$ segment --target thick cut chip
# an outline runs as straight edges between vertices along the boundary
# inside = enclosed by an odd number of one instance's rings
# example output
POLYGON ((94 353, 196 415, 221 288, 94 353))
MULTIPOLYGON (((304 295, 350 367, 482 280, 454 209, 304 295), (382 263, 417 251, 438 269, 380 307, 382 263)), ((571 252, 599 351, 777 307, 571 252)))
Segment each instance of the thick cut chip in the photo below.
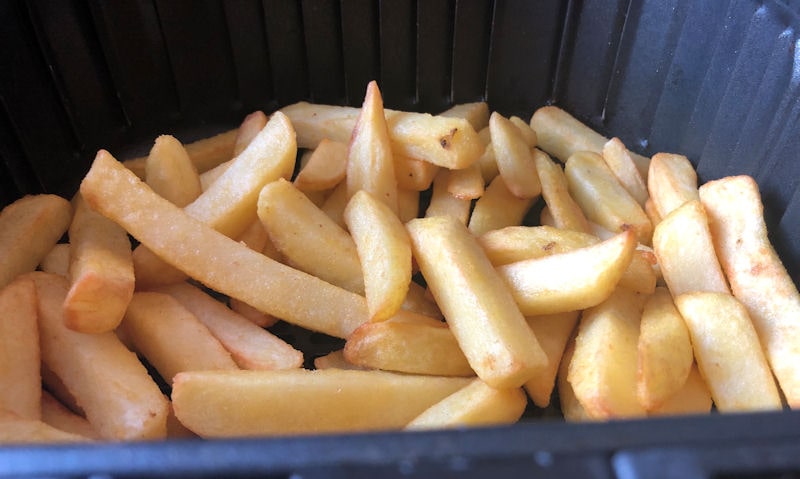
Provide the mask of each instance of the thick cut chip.
POLYGON ((498 267, 497 271, 508 287, 517 305, 526 316, 574 311, 594 306, 606 300, 616 288, 623 274, 630 265, 636 246, 636 238, 632 231, 626 231, 600 243, 564 253, 521 261, 498 267))
POLYGON ((448 176, 448 182, 447 189, 450 194, 458 199, 467 200, 477 199, 483 194, 485 187, 484 181, 478 164, 476 163, 467 168, 456 170, 451 170, 448 176))
POLYGON ((532 153, 541 185, 543 198, 552 217, 554 225, 558 228, 586 233, 590 233, 591 231, 588 221, 581 208, 570 195, 567 179, 562 167, 553 162, 547 154, 535 148, 532 153))
POLYGON ((394 165, 395 169, 395 178, 397 182, 398 188, 420 191, 427 190, 431 185, 440 167, 426 161, 408 157, 403 155, 393 154, 394 165))
POLYGON ((434 179, 430 200, 425 212, 425 217, 450 216, 456 219, 463 224, 466 224, 470 216, 471 200, 464 198, 459 198, 450 193, 449 188, 450 181, 449 178, 453 174, 453 170, 440 169, 434 179))
POLYGON ((314 369, 353 369, 360 370, 369 369, 349 363, 345 358, 343 349, 339 349, 322 356, 320 356, 314 359, 314 369))
POLYGON ((45 256, 53 247, 67 230, 72 218, 72 207, 68 201, 56 195, 29 195, 15 201, 0 211, 0 288, 4 287, 22 273, 33 271, 45 256))
POLYGON ((296 369, 277 371, 214 371, 181 373, 175 379, 172 396, 176 417, 189 429, 203 437, 220 437, 309 434, 400 429, 426 409, 469 383, 470 379, 396 374, 387 372, 334 369, 312 370, 296 369))
POLYGON ((666 416, 696 414, 707 414, 711 412, 713 403, 710 391, 696 364, 693 364, 691 368, 688 376, 681 389, 668 398, 658 407, 654 409, 648 410, 648 416, 666 416))
POLYGON ((258 202, 258 215, 265 227, 272 243, 291 266, 316 276, 330 283, 359 294, 364 293, 364 278, 356 244, 346 230, 338 225, 291 183, 282 178, 265 186, 260 194, 258 202))
POLYGON ((40 400, 42 389, 41 384, 40 363, 39 328, 37 324, 37 296, 36 285, 32 279, 22 276, 0 290, 0 410, 7 410, 25 419, 37 420, 41 418, 40 400))
POLYGON ((729 292, 728 285, 715 252, 707 217, 704 209, 700 202, 695 200, 687 203, 672 212, 661 221, 656 228, 653 237, 653 248, 663 277, 673 297, 689 292, 706 291, 725 293, 729 292))
POLYGON ((487 102, 473 102, 467 103, 456 104, 438 115, 444 117, 461 118, 466 119, 477 132, 488 125, 490 116, 487 102))
POLYGON ((45 423, 57 429, 70 433, 93 439, 99 439, 99 436, 86 419, 70 410, 57 399, 48 392, 43 390, 41 400, 41 420, 45 423))
POLYGON ((135 281, 130 241, 125 230, 112 221, 91 210, 79 194, 74 199, 74 217, 69 229, 70 245, 70 263, 69 268, 70 290, 64 302, 64 317, 67 327, 74 330, 87 333, 107 332, 115 329, 121 322, 134 291, 135 281))
POLYGON ((313 152, 294 180, 294 184, 302 191, 319 191, 331 189, 340 183, 346 176, 348 159, 347 154, 348 149, 347 144, 324 139, 313 152))
POLYGON ((174 266, 212 289, 228 296, 237 298, 263 311, 308 329, 339 337, 345 337, 369 318, 364 298, 308 274, 282 264, 231 239, 190 216, 154 193, 119 163, 107 152, 101 150, 81 185, 81 194, 94 209, 118 223, 143 244, 174 266))
POLYGON ((573 356, 569 366, 568 379, 579 401, 591 418, 598 419, 624 418, 645 416, 645 411, 637 398, 637 346, 642 308, 642 299, 639 295, 620 287, 604 302, 583 312, 578 329, 573 356))
POLYGON ((499 172, 510 192, 518 198, 537 198, 541 193, 542 187, 537 173, 537 169, 531 154, 530 147, 516 125, 495 111, 491 116, 489 125, 493 149, 499 172))
POLYGON ((412 241, 413 252, 423 275, 469 363, 478 376, 493 387, 518 387, 543 369, 547 363, 547 357, 516 305, 513 297, 475 239, 466 227, 450 216, 411 220, 406 225, 412 241))
POLYGON ((47 444, 81 442, 90 441, 89 438, 58 429, 40 420, 23 418, 11 412, 0 410, 0 444, 14 445, 31 444, 47 444))
POLYGON ((635 230, 639 243, 650 245, 653 228, 649 218, 643 209, 617 179, 599 154, 588 152, 578 152, 568 159, 565 166, 565 173, 570 194, 581 208, 587 219, 613 232, 631 229, 635 230))
POLYGON ((412 274, 412 260, 411 245, 407 232, 395 213, 384 203, 365 190, 361 190, 352 197, 344 213, 344 218, 356 247, 362 270, 367 307, 372 321, 383 321, 394 315, 400 309, 407 294, 412 274))
POLYGON ((694 361, 694 356, 688 329, 674 302, 669 290, 660 286, 646 301, 642 315, 640 334, 638 344, 638 397, 643 407, 648 410, 658 409, 684 386, 694 361))
POLYGON ((684 319, 689 330, 697 364, 710 389, 715 406, 721 413, 764 410, 778 410, 782 408, 781 399, 773 376, 748 313, 744 306, 730 294, 711 292, 694 292, 675 297, 675 303, 684 319))
POLYGON ((258 134, 266 125, 269 121, 269 117, 261 111, 254 111, 246 116, 238 128, 233 151, 233 157, 236 157, 244 151, 258 134))
MULTIPOLYGON (((92 426, 102 438, 115 440, 156 439, 165 437, 169 403, 135 354, 127 349, 113 332, 90 334, 81 333, 70 330, 64 326, 62 305, 68 290, 68 281, 63 277, 47 273, 29 273, 36 283, 42 360, 44 365, 58 377, 83 411, 92 426)), ((119 168, 135 179, 133 174, 115 161, 119 168)))
POLYGON ((528 324, 534 332, 548 358, 548 365, 546 370, 530 379, 523 385, 526 391, 536 405, 543 408, 547 407, 550 403, 558 372, 564 351, 578 321, 579 314, 578 310, 564 313, 549 315, 533 316, 526 318, 528 324))
POLYGON ((758 186, 750 176, 736 176, 709 182, 700 188, 700 198, 708 215, 712 237, 717 255, 730 283, 732 293, 747 309, 773 371, 789 405, 794 408, 800 407, 800 311, 800 295, 769 240, 758 186))
POLYGON ((404 223, 419 216, 420 204, 420 192, 413 190, 400 188, 398 191, 398 211, 397 215, 400 221, 404 223))
POLYGON ((576 396, 573 388, 568 379, 569 368, 574 355, 575 345, 575 336, 574 333, 567 343, 559 367, 556 382, 560 408, 566 421, 571 422, 585 422, 594 420, 583 407, 576 396))
MULTIPOLYGON (((238 129, 232 129, 207 138, 204 138, 185 145, 186 150, 199 172, 202 173, 211 169, 229 160, 234 156, 233 152, 238 134, 238 129)), ((145 167, 147 160, 147 156, 124 160, 123 164, 141 179, 145 178, 145 167)))
POLYGON ((393 157, 383 106, 383 101, 376 82, 372 80, 368 85, 362 108, 353 130, 348 149, 346 176, 348 199, 360 190, 366 190, 388 206, 393 212, 397 213, 397 183, 395 176, 393 157))
POLYGON ((70 245, 67 243, 58 243, 45 256, 40 263, 39 268, 42 271, 56 274, 67 277, 69 273, 70 255, 70 245))
POLYGON ((699 200, 697 177, 696 171, 686 156, 666 153, 658 153, 652 157, 648 179, 648 188, 649 194, 660 217, 665 217, 671 212, 687 202, 699 200))
POLYGON ((603 147, 602 156, 607 165, 619 181, 639 204, 642 208, 649 197, 647 185, 641 175, 630 153, 622 142, 622 141, 615 137, 608 141, 603 147))
POLYGON ((133 297, 123 321, 120 326, 138 353, 145 357, 150 364, 154 366, 164 380, 171 384, 173 378, 178 372, 200 370, 238 369, 230 354, 211 333, 208 328, 171 295, 157 292, 136 292, 133 297))
POLYGON ((145 169, 145 181, 153 190, 173 203, 180 207, 184 207, 196 199, 203 192, 198 171, 182 144, 174 137, 170 135, 162 135, 157 137, 147 159, 145 169))
POLYGON ((469 230, 476 236, 495 229, 521 224, 523 219, 535 200, 534 198, 519 198, 512 194, 502 177, 497 175, 487 187, 483 195, 476 201, 468 222, 469 230))
POLYGON ((440 429, 508 424, 512 424, 519 420, 525 409, 527 402, 524 392, 519 388, 496 389, 489 386, 479 379, 474 379, 471 383, 435 404, 407 424, 406 430, 440 429))

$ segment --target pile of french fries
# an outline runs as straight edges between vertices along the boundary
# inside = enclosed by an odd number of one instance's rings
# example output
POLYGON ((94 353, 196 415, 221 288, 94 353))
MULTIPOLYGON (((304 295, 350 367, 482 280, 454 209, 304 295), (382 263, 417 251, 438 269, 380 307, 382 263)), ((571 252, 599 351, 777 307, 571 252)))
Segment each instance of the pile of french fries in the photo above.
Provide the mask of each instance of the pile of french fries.
POLYGON ((283 435, 509 424, 519 421, 527 407, 545 408, 555 399, 567 421, 590 421, 677 414, 770 410, 800 406, 800 295, 768 240, 758 187, 750 176, 732 176, 699 185, 695 170, 685 156, 662 152, 648 159, 629 151, 618 138, 605 138, 554 105, 538 108, 529 122, 490 111, 484 102, 460 104, 438 115, 385 110, 377 83, 371 82, 361 108, 298 103, 269 114, 254 112, 235 130, 185 145, 169 135, 157 137, 148 156, 119 162, 106 150, 99 151, 77 194, 70 201, 53 195, 25 196, 0 212, 0 441, 7 443, 283 435), (313 359, 270 331, 278 320, 344 340, 344 348, 313 359), (532 211, 541 211, 538 224, 522 224, 532 211))

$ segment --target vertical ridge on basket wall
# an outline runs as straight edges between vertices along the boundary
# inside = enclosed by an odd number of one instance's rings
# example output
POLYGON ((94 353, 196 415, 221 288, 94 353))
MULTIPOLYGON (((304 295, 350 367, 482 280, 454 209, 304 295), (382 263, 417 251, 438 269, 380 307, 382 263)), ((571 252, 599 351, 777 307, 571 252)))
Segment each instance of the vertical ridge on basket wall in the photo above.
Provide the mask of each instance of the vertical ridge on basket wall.
POLYGON ((494 1, 488 0, 456 0, 454 9, 453 28, 451 88, 451 98, 453 103, 460 103, 480 101, 486 99, 486 82, 491 26, 490 22, 485 20, 492 18, 494 1))
POLYGON ((238 94, 236 105, 246 114, 259 109, 265 112, 269 112, 277 108, 273 92, 272 72, 270 66, 270 58, 268 50, 263 9, 259 0, 240 0, 235 2, 223 2, 224 14, 229 37, 231 57, 238 94))
POLYGON ((416 5, 415 0, 379 0, 379 11, 380 78, 378 79, 385 105, 391 108, 409 110, 413 111, 418 110, 418 99, 416 87, 416 32, 417 28, 416 5))
MULTIPOLYGON (((371 81, 379 78, 380 70, 380 53, 378 3, 373 0, 340 0, 341 25, 344 78, 346 95, 344 100, 346 104, 357 105, 363 102, 367 84, 371 81)), ((381 85, 382 91, 385 95, 384 86, 381 85)))
POLYGON ((417 93, 420 110, 435 113, 445 110, 451 103, 451 76, 453 44, 453 25, 455 5, 454 0, 422 0, 417 2, 417 55, 416 74, 417 93))
POLYGON ((308 66, 309 84, 309 100, 317 103, 332 104, 341 104, 345 98, 341 25, 339 0, 302 0, 302 20, 308 66))
POLYGON ((262 5, 266 28, 270 64, 273 80, 274 96, 279 106, 288 104, 309 98, 308 75, 306 49, 303 31, 302 15, 300 3, 293 0, 262 0, 262 5))

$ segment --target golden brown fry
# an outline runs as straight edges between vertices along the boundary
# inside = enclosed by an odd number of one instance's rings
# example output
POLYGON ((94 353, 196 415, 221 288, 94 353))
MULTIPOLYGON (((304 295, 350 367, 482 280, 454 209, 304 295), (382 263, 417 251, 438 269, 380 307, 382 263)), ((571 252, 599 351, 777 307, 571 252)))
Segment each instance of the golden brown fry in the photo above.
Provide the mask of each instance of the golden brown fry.
POLYGON ((526 321, 538 339, 541 346, 548 358, 548 365, 546 370, 527 381, 524 385, 526 391, 536 405, 543 408, 549 406, 558 371, 566 345, 571 337, 579 318, 578 310, 565 313, 527 317, 526 321))
POLYGON ((443 117, 462 118, 467 120, 477 132, 489 124, 489 110, 487 102, 472 102, 466 103, 456 104, 438 115, 443 117))
POLYGON ((712 398, 708 386, 700 373, 696 364, 693 364, 691 368, 688 376, 682 387, 670 397, 665 400, 658 408, 647 410, 648 416, 663 416, 697 414, 707 414, 711 412, 713 404, 712 398))
POLYGON ((527 122, 516 116, 509 117, 509 121, 517 127, 520 134, 530 149, 537 146, 538 140, 536 133, 530 126, 527 122))
POLYGON ((732 293, 747 309, 769 362, 789 405, 793 408, 800 407, 800 325, 800 296, 797 289, 770 242, 763 215, 763 207, 758 186, 750 176, 736 176, 709 182, 700 188, 700 198, 709 218, 709 223, 716 252, 729 281, 732 293))
POLYGON ((396 374, 387 372, 333 369, 315 370, 296 369, 277 371, 214 371, 182 373, 175 378, 172 397, 177 418, 188 428, 203 437, 219 437, 309 434, 399 429, 432 405, 468 384, 470 379, 396 374))
POLYGON ((620 139, 615 137, 608 141, 604 146, 602 152, 603 159, 618 180, 638 203, 642 208, 649 197, 648 188, 629 152, 620 139))
POLYGON ((477 242, 467 228, 452 217, 445 216, 412 220, 405 225, 411 237, 414 255, 426 280, 461 348, 478 376, 493 387, 518 387, 543 369, 547 363, 547 359, 538 342, 516 305, 512 296, 477 242))
POLYGON ((338 225, 343 228, 346 226, 343 217, 343 213, 349 199, 347 195, 347 184, 343 181, 329 194, 320 208, 326 215, 338 225))
POLYGON ((686 202, 699 200, 697 177, 696 171, 686 156, 666 153, 658 153, 652 158, 649 170, 648 181, 648 192, 660 217, 663 218, 686 202))
POLYGON ((554 226, 561 229, 572 230, 587 233, 591 232, 590 226, 581 208, 570 195, 567 179, 561 166, 552 161, 547 154, 538 149, 534 149, 532 153, 541 184, 542 196, 553 219, 554 226))
POLYGON ((467 224, 470 214, 471 200, 458 198, 452 195, 449 191, 449 177, 453 174, 452 170, 441 169, 437 174, 434 180, 430 201, 425 212, 425 217, 450 216, 456 219, 463 224, 467 224))
POLYGON ((324 139, 313 152, 294 180, 295 187, 303 191, 318 191, 331 189, 340 183, 346 177, 348 158, 348 146, 344 143, 324 139))
POLYGON ((36 286, 32 279, 22 276, 12 282, 0 290, 0 410, 7 410, 24 419, 37 420, 41 418, 41 391, 39 329, 37 322, 37 295, 36 286))
POLYGON ((479 165, 476 163, 469 167, 459 170, 451 170, 448 175, 448 182, 447 189, 450 194, 456 198, 464 200, 470 200, 478 198, 484 193, 484 182, 479 165))
POLYGON ((168 135, 160 135, 156 140, 147 158, 145 169, 145 181, 153 190, 179 207, 184 207, 196 199, 202 192, 202 187, 197 169, 183 146, 175 137, 168 135))
POLYGON ((412 280, 409 284, 408 292, 402 306, 403 309, 411 312, 438 319, 443 319, 442 313, 436 303, 425 288, 412 280))
POLYGON ((541 193, 542 189, 534 161, 532 157, 530 148, 516 125, 495 111, 490 118, 490 131, 494 153, 500 175, 511 193, 518 198, 537 198, 541 193))
MULTIPOLYGON (((203 173, 232 158, 236 140, 238 133, 238 129, 232 129, 213 136, 201 139, 185 145, 186 150, 199 172, 203 173)), ((147 157, 143 156, 123 161, 123 165, 130 170, 141 179, 145 179, 145 168, 147 157)))
POLYGON ((476 201, 468 223, 469 230, 477 236, 492 230, 514 225, 519 225, 534 202, 534 198, 519 198, 513 195, 506 185, 502 176, 497 176, 487 187, 482 197, 476 201))
POLYGON ((68 201, 55 195, 30 195, 19 199, 4 208, 0 213, 0 288, 4 287, 22 273, 34 271, 43 258, 53 247, 67 230, 72 218, 72 208, 68 201))
POLYGON ((427 190, 431 185, 440 168, 439 166, 423 160, 417 159, 402 155, 393 154, 395 177, 399 188, 421 191, 427 190))
POLYGON ((571 422, 585 422, 594 420, 583 407, 576 396, 573 388, 568 379, 569 368, 574 355, 575 345, 575 337, 574 333, 567 343, 560 363, 556 380, 556 385, 562 413, 566 421, 571 422))
POLYGON ((93 333, 113 331, 121 322, 134 291, 135 281, 130 241, 125 230, 112 221, 91 210, 79 194, 74 198, 74 217, 69 229, 70 245, 70 262, 69 271, 70 289, 64 302, 64 319, 68 328, 85 333, 93 333))
POLYGON ((269 117, 261 111, 254 111, 246 116, 243 120, 238 129, 234 145, 232 157, 236 157, 244 151, 258 134, 268 123, 269 117))

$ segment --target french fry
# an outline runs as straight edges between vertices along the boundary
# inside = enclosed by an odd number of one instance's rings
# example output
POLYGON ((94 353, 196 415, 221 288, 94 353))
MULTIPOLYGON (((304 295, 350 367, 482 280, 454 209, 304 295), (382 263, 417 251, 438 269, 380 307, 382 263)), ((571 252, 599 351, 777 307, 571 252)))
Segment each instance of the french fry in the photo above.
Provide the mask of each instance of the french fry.
POLYGON ((182 144, 174 137, 170 135, 160 135, 156 139, 145 164, 145 182, 156 192, 178 206, 184 207, 196 199, 203 191, 198 171, 182 144))
POLYGON ((643 407, 649 411, 659 409, 684 386, 691 370, 694 359, 689 331, 674 302, 669 290, 660 286, 645 302, 641 320, 638 344, 637 389, 638 398, 643 407))
POLYGON ((696 171, 686 156, 667 153, 658 153, 652 158, 649 170, 648 181, 648 188, 649 194, 652 199, 656 210, 661 218, 665 217, 671 212, 687 202, 699 200, 697 177, 696 171))
POLYGON ((636 232, 639 243, 650 245, 653 228, 649 218, 642 208, 617 179, 599 154, 588 152, 578 152, 567 160, 564 171, 566 176, 570 195, 581 208, 588 220, 596 223, 610 231, 617 233, 626 229, 632 229, 636 232))
POLYGON ((70 247, 69 243, 58 243, 44 256, 38 268, 43 271, 61 275, 66 277, 69 273, 70 253, 70 247))
POLYGON ((301 367, 303 361, 303 354, 281 339, 238 314, 198 288, 187 283, 179 283, 158 288, 158 292, 170 295, 203 324, 230 354, 239 367, 246 369, 285 369, 301 367))
POLYGON ((4 287, 22 273, 34 271, 43 258, 53 247, 67 230, 72 218, 72 208, 68 201, 56 195, 30 195, 19 199, 4 208, 0 213, 0 288, 4 287))
POLYGON ((604 144, 602 152, 603 159, 619 181, 637 202, 640 206, 644 207, 645 203, 649 197, 648 188, 629 152, 623 143, 615 137, 604 144))
POLYGON ((695 363, 691 368, 688 376, 681 389, 665 400, 659 407, 647 411, 648 416, 668 416, 694 414, 707 414, 711 412, 713 404, 711 394, 705 380, 700 373, 695 363))
POLYGON ((172 395, 176 416, 188 428, 203 437, 218 437, 309 434, 399 429, 432 405, 468 384, 469 379, 395 374, 387 372, 333 369, 315 370, 296 369, 277 371, 212 371, 181 373, 175 379, 172 395))
POLYGON ((577 231, 587 233, 591 232, 588 221, 580 207, 571 196, 569 192, 567 179, 562 168, 553 162, 547 154, 538 149, 534 149, 532 153, 538 176, 541 183, 542 195, 550 213, 553 218, 553 223, 557 228, 577 231))
POLYGON ((560 363, 556 380, 560 408, 564 417, 567 422, 586 422, 595 420, 588 413, 581 404, 576 396, 573 388, 568 379, 569 368, 574 355, 575 345, 575 334, 573 333, 566 346, 560 363))
POLYGON ((509 120, 495 111, 491 116, 489 125, 493 149, 499 172, 510 192, 518 198, 536 198, 541 194, 542 188, 531 153, 530 148, 517 127, 509 120))
POLYGON ((347 195, 347 186, 346 182, 341 182, 327 197, 320 208, 333 222, 343 228, 346 226, 343 217, 343 213, 349 199, 347 195))
POLYGON ((269 234, 271 242, 291 266, 316 276, 326 281, 358 294, 364 294, 364 279, 356 245, 351 236, 311 202, 303 193, 286 180, 280 179, 267 185, 263 188, 258 200, 258 215, 269 234))
MULTIPOLYGON (((89 334, 72 331, 64 326, 62 307, 69 285, 66 279, 60 276, 47 273, 35 272, 28 275, 36 282, 42 361, 62 382, 84 412, 88 421, 102 438, 118 440, 151 439, 163 438, 166 433, 166 418, 168 411, 168 402, 135 354, 129 351, 112 332, 89 334)), ((136 177, 115 160, 115 165, 131 177, 136 177)))
POLYGON ((232 165, 232 159, 218 165, 211 169, 204 172, 199 175, 201 186, 202 191, 208 190, 213 183, 227 171, 232 165))
POLYGON ((506 284, 520 310, 527 316, 558 313, 583 309, 597 305, 604 301, 612 294, 632 259, 636 245, 636 240, 633 232, 629 230, 603 242, 561 254, 521 261, 497 267, 497 272, 506 284))
POLYGON ((202 322, 173 297, 165 293, 153 292, 136 292, 131 301, 123 321, 120 325, 138 353, 145 357, 167 383, 171 384, 174 376, 179 372, 197 370, 239 369, 230 354, 202 322))
POLYGON ((659 224, 662 218, 656 207, 652 197, 648 197, 645 203, 644 208, 645 212, 649 217, 654 228, 659 224))
POLYGON ((433 186, 430 200, 425 212, 425 217, 450 216, 456 219, 463 224, 466 224, 470 216, 471 201, 467 199, 458 198, 452 195, 449 191, 449 177, 453 174, 453 170, 441 169, 437 174, 433 182, 433 186))
POLYGON ((747 309, 770 364, 788 404, 793 408, 800 407, 800 327, 796 319, 800 316, 800 295, 770 242, 763 216, 763 207, 758 186, 751 177, 737 176, 708 182, 700 188, 699 195, 709 219, 709 224, 716 253, 730 283, 732 293, 747 309))
POLYGON ((417 218, 405 224, 411 238, 413 253, 428 284, 470 365, 480 378, 493 387, 518 387, 543 369, 547 363, 546 356, 516 305, 513 298, 472 234, 454 217, 417 218))
POLYGON ((499 171, 494 153, 494 149, 491 143, 491 136, 489 127, 488 126, 479 131, 479 139, 483 147, 483 152, 476 163, 477 163, 482 175, 485 184, 489 184, 499 173, 499 171))
POLYGON ((135 281, 130 241, 125 230, 112 221, 91 210, 78 193, 74 200, 74 217, 69 229, 70 245, 70 260, 69 271, 70 289, 64 302, 64 319, 68 328, 85 333, 93 333, 113 331, 121 322, 134 291, 135 281))
POLYGON ((397 215, 401 222, 404 223, 419 216, 420 202, 420 192, 408 189, 398 188, 398 211, 397 215))
POLYGON ((438 319, 443 319, 443 316, 437 304, 430 296, 427 290, 417 282, 410 281, 408 291, 402 306, 402 309, 426 316, 438 319))
POLYGON ((454 335, 444 323, 433 324, 427 323, 395 321, 391 320, 378 323, 367 323, 356 329, 344 345, 344 357, 349 363, 364 367, 399 372, 440 376, 475 376, 454 335))
POLYGON ((469 167, 458 170, 451 170, 448 175, 448 182, 447 189, 450 194, 456 198, 464 200, 470 200, 479 198, 484 193, 484 181, 478 164, 476 163, 469 167))
POLYGON ((491 230, 521 224, 524 217, 534 202, 534 198, 519 198, 513 195, 506 185, 505 181, 499 174, 487 187, 483 195, 476 201, 468 222, 469 230, 476 236, 491 230))
MULTIPOLYGON (((535 111, 530 121, 530 125, 537 134, 538 144, 541 149, 563 162, 578 151, 588 151, 601 154, 608 139, 604 137, 559 107, 553 106, 544 106, 535 111)), ((647 179, 650 159, 629 151, 629 153, 643 179, 647 179)))
POLYGON ((244 151, 258 134, 266 125, 269 121, 269 117, 261 111, 254 111, 246 116, 243 120, 238 129, 234 145, 232 157, 236 157, 244 151))
POLYGON ((244 302, 235 298, 230 298, 229 303, 230 309, 237 313, 261 328, 268 328, 276 324, 279 320, 278 318, 263 312, 244 302))
POLYGON ((683 317, 689 330, 697 364, 709 387, 716 409, 723 413, 762 410, 780 410, 782 406, 780 395, 753 325, 745 307, 730 294, 713 292, 694 292, 679 295, 675 299, 675 304, 683 317))
POLYGON ((637 294, 623 288, 619 288, 603 302, 583 312, 578 328, 573 356, 569 365, 568 378, 577 398, 590 417, 600 419, 640 417, 646 414, 637 397, 637 345, 642 307, 642 299, 637 294))
POLYGON ((37 420, 41 418, 41 391, 39 329, 37 322, 37 294, 35 282, 23 275, 0 290, 0 392, 0 410, 5 410, 13 413, 24 419, 37 420))
POLYGON ((395 178, 394 165, 391 145, 384 112, 381 94, 375 81, 371 81, 368 85, 362 108, 355 125, 348 149, 346 176, 348 198, 352 198, 358 190, 366 190, 388 206, 392 212, 397 212, 397 182, 395 178))
POLYGON ((397 182, 398 188, 420 191, 427 190, 431 185, 440 168, 438 165, 422 160, 402 155, 393 154, 395 177, 397 182))
POLYGON ((410 240, 403 224, 389 207, 366 190, 360 190, 353 195, 344 212, 344 218, 356 247, 363 274, 363 281, 367 305, 371 321, 383 321, 396 314, 401 307, 409 289, 412 273, 412 257, 410 240))
MULTIPOLYGON (((216 135, 198 140, 184 145, 186 150, 195 166, 200 173, 207 171, 232 158, 238 132, 238 128, 220 133, 216 135)), ((147 156, 124 160, 123 165, 130 170, 141 179, 145 179, 145 168, 147 156)))
POLYGON ((716 256, 706 213, 700 202, 695 200, 687 203, 673 211, 658 224, 653 234, 653 248, 663 277, 673 297, 689 292, 706 291, 725 293, 729 292, 726 279, 716 256))
POLYGON ((487 102, 473 102, 469 103, 462 103, 454 105, 438 115, 445 117, 466 119, 475 130, 478 131, 487 126, 489 122, 489 110, 487 102))
POLYGON ((536 147, 538 140, 536 133, 530 126, 527 122, 516 116, 509 117, 509 121, 516 126, 521 136, 530 149, 536 147))
POLYGON ((76 414, 70 410, 48 392, 44 391, 41 398, 41 421, 59 430, 92 439, 100 439, 100 437, 85 418, 76 414))
POLYGON ((566 345, 571 338, 580 314, 577 310, 565 313, 527 317, 526 321, 538 339, 541 346, 548 358, 548 365, 546 370, 527 381, 524 385, 524 389, 537 406, 544 408, 550 404, 552 393, 555 387, 558 371, 566 345))
POLYGON ((101 150, 81 185, 81 193, 91 207, 124 227, 129 233, 172 265, 214 290, 243 301, 263 311, 303 327, 338 337, 346 337, 358 326, 369 319, 364 298, 277 262, 227 237, 188 215, 147 188, 107 152, 101 150))
POLYGON ((347 171, 348 149, 347 144, 324 139, 308 158, 307 162, 298 173, 294 180, 295 186, 302 191, 318 191, 331 189, 344 180, 347 171))
POLYGON ((349 363, 345 358, 343 349, 339 349, 322 356, 320 356, 314 359, 314 369, 355 369, 360 370, 369 369, 349 363))
POLYGON ((448 396, 427 409, 407 424, 405 430, 441 429, 509 424, 516 422, 522 415, 527 404, 525 394, 520 388, 494 389, 479 379, 474 379, 470 384, 448 396))
POLYGON ((76 434, 60 430, 40 420, 23 418, 13 413, 5 411, 0 411, 0 444, 42 444, 86 442, 91 439, 76 434))
MULTIPOLYGON (((432 115, 423 113, 405 112, 388 109, 384 111, 394 154, 419 159, 450 169, 465 168, 479 159, 483 148, 476 132, 467 119, 432 115)), ((279 110, 290 118, 298 133, 298 146, 302 148, 315 148, 323 138, 345 142, 349 141, 360 111, 358 108, 314 104, 299 102, 279 110)))

